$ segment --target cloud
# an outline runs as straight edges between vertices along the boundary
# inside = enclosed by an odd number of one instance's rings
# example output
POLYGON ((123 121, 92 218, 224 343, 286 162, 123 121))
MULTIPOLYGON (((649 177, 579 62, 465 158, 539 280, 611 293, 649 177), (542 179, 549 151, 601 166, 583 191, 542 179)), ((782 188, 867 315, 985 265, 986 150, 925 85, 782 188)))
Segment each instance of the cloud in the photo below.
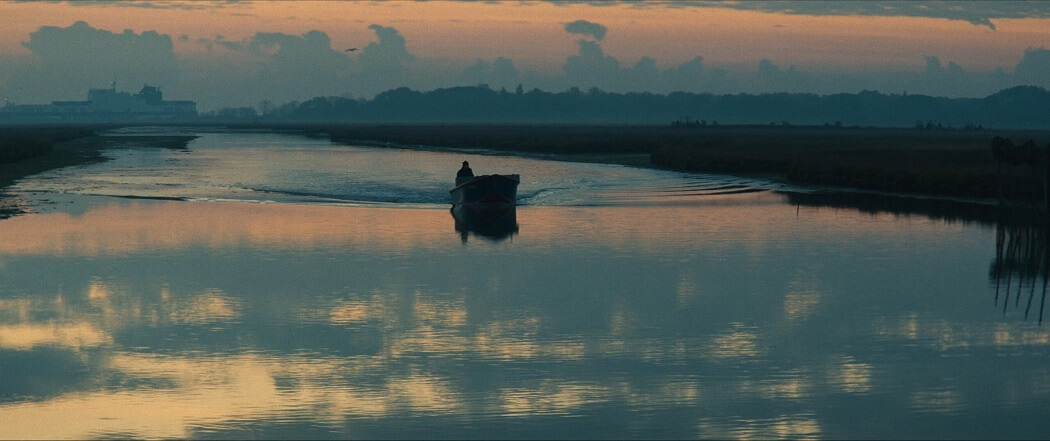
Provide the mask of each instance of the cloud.
POLYGON ((938 56, 924 56, 925 62, 925 71, 927 75, 940 75, 944 73, 944 69, 938 56))
POLYGON ((747 78, 750 88, 755 91, 768 92, 805 92, 810 91, 817 85, 812 76, 795 68, 795 66, 790 66, 786 69, 782 68, 769 59, 761 59, 758 64, 755 78, 747 78))
POLYGON ((405 85, 408 65, 417 59, 408 51, 406 40, 396 28, 373 24, 367 27, 372 30, 378 40, 363 47, 356 59, 359 66, 355 69, 353 83, 357 93, 364 91, 374 94, 381 91, 398 87, 405 85))
MULTIPOLYGON (((463 66, 459 66, 454 75, 447 72, 425 72, 414 55, 409 52, 405 37, 396 28, 373 24, 368 27, 375 34, 376 40, 351 53, 339 48, 333 48, 331 39, 325 32, 314 30, 298 35, 263 31, 243 40, 228 40, 221 36, 209 39, 202 39, 196 42, 209 50, 203 54, 187 54, 184 63, 195 67, 183 77, 184 82, 198 89, 197 95, 220 102, 202 103, 202 108, 254 105, 264 100, 279 103, 308 99, 318 96, 370 96, 389 89, 407 85, 418 87, 422 85, 437 87, 448 86, 456 78, 462 78, 463 66)), ((488 67, 486 75, 503 75, 507 60, 488 67)))
POLYGON ((681 91, 698 90, 698 88, 704 80, 703 56, 695 56, 694 58, 676 67, 672 67, 663 73, 663 80, 670 91, 681 91))
POLYGON ((590 22, 583 20, 576 20, 565 25, 565 30, 569 33, 590 36, 599 41, 603 39, 607 31, 607 28, 601 24, 590 22))
POLYGON ((512 60, 504 57, 497 57, 493 62, 489 63, 479 58, 475 62, 464 70, 464 74, 468 85, 487 84, 493 87, 512 88, 520 82, 519 72, 515 66, 512 60))
POLYGON ((702 57, 697 56, 679 65, 662 70, 658 66, 656 60, 647 56, 640 58, 634 65, 626 67, 616 58, 605 53, 598 42, 587 40, 578 40, 578 53, 568 57, 563 67, 565 78, 569 86, 586 89, 596 87, 606 91, 619 92, 647 91, 661 93, 667 93, 677 91, 702 91, 711 86, 726 86, 725 70, 704 70, 702 57))
MULTIPOLYGON (((722 2, 667 1, 655 0, 633 3, 635 7, 663 7, 684 8, 688 7, 721 8, 799 15, 824 16, 854 16, 923 17, 965 21, 978 26, 986 26, 994 30, 995 26, 992 20, 1014 18, 1050 18, 1050 2, 1038 1, 847 1, 733 1, 722 2)), ((593 1, 587 3, 593 5, 614 5, 619 3, 613 2, 593 1)))
POLYGON ((752 2, 741 2, 724 6, 736 9, 755 10, 767 12, 801 15, 830 16, 856 15, 865 16, 895 16, 936 18, 966 21, 975 25, 985 26, 994 29, 991 18, 1016 18, 1034 16, 1046 16, 1050 9, 1044 6, 1030 5, 1015 5, 1008 2, 956 1, 928 2, 911 1, 907 2, 888 1, 789 2, 769 1, 756 1, 752 2))
POLYGON ((698 55, 678 64, 645 55, 636 60, 622 60, 608 53, 593 33, 576 41, 576 52, 566 54, 560 71, 539 71, 521 68, 517 60, 507 57, 469 61, 420 57, 410 52, 407 38, 393 27, 371 24, 375 39, 354 53, 332 47, 332 39, 325 32, 314 30, 298 35, 262 31, 244 39, 175 37, 187 47, 193 45, 203 49, 174 53, 171 36, 151 31, 110 31, 79 22, 67 27, 42 26, 23 43, 29 54, 0 54, 0 97, 19 103, 45 103, 49 101, 82 99, 89 88, 105 87, 115 80, 121 90, 136 90, 143 82, 163 87, 167 99, 196 100, 203 111, 225 106, 254 106, 265 100, 278 104, 324 96, 371 97, 380 92, 404 86, 419 90, 481 84, 512 90, 520 83, 527 89, 562 91, 569 87, 598 88, 610 92, 641 92, 668 93, 676 91, 722 93, 809 92, 823 94, 869 90, 950 96, 985 96, 1004 88, 1024 84, 1050 87, 1050 50, 1027 49, 1016 64, 993 72, 972 70, 936 54, 916 59, 912 68, 896 71, 837 72, 824 70, 805 71, 769 60, 756 60, 748 66, 708 66, 704 58, 698 55))
POLYGON ((1022 58, 1015 68, 1014 74, 1018 81, 1026 85, 1034 85, 1046 87, 1050 87, 1050 50, 1042 48, 1028 48, 1024 53, 1022 58))
MULTIPOLYGON (((105 6, 117 8, 160 9, 196 10, 219 9, 234 6, 245 5, 245 1, 239 0, 211 1, 196 1, 192 2, 159 0, 155 1, 123 0, 110 0, 108 1, 94 1, 90 2, 80 1, 57 1, 53 3, 63 3, 74 6, 105 6)), ((37 1, 35 0, 24 0, 27 1, 37 1)))
POLYGON ((371 65, 380 65, 389 67, 396 66, 400 66, 407 62, 414 60, 415 57, 408 52, 406 40, 397 29, 376 24, 368 26, 375 34, 379 41, 370 43, 363 48, 360 57, 362 61, 371 65))
POLYGON ((171 82, 177 77, 179 68, 173 49, 173 44, 170 36, 151 31, 135 32, 129 29, 119 33, 93 28, 85 22, 79 21, 67 27, 44 26, 31 33, 29 39, 21 44, 32 53, 35 62, 20 67, 12 79, 12 87, 47 91, 65 99, 84 96, 88 88, 104 86, 113 81, 123 84, 133 84, 171 82))
POLYGON ((613 57, 605 54, 597 42, 586 40, 578 40, 579 50, 577 54, 568 57, 563 67, 565 73, 570 84, 579 87, 593 86, 603 88, 610 88, 617 85, 620 75, 620 62, 613 57))
POLYGON ((758 69, 758 74, 761 76, 767 76, 769 77, 779 75, 781 72, 780 68, 774 64, 771 60, 765 59, 759 60, 758 69))
POLYGON ((188 57, 181 62, 194 66, 181 80, 210 96, 240 96, 242 101, 239 105, 251 105, 261 100, 280 101, 297 100, 320 95, 338 94, 346 89, 354 63, 344 52, 332 48, 330 36, 321 31, 313 30, 301 35, 295 35, 271 32, 260 32, 244 40, 232 41, 218 35, 213 39, 203 39, 198 42, 210 50, 204 55, 188 57))

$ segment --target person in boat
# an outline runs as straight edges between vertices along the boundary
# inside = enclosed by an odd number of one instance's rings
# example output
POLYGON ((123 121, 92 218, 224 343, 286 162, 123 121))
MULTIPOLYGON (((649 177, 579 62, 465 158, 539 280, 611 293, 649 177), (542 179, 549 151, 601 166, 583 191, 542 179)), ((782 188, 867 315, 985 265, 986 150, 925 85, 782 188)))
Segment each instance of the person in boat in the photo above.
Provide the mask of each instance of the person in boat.
POLYGON ((474 177, 472 170, 469 166, 469 161, 463 161, 461 169, 458 170, 457 174, 457 178, 466 177, 474 177))

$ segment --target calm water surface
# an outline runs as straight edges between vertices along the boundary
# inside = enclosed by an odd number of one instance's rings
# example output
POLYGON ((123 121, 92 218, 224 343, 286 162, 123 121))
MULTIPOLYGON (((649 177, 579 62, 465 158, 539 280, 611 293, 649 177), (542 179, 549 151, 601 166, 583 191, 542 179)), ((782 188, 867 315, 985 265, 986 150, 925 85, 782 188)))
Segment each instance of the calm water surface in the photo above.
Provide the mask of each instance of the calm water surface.
POLYGON ((323 140, 259 133, 204 133, 185 151, 149 149, 111 151, 109 162, 59 170, 24 180, 13 190, 35 213, 0 221, 0 438, 176 437, 180 438, 1047 438, 1050 401, 1050 331, 1042 323, 1046 230, 793 204, 778 184, 757 180, 475 154, 334 146, 323 140), (447 191, 460 161, 466 159, 477 173, 521 173, 521 205, 512 211, 450 212, 447 191))

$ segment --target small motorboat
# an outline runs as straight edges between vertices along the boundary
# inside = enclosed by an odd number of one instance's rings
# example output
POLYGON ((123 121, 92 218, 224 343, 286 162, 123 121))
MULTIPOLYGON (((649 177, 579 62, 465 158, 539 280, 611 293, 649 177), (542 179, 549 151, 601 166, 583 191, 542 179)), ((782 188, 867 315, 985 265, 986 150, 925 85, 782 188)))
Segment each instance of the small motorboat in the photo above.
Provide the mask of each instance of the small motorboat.
POLYGON ((474 204, 497 205, 516 205, 517 186, 520 182, 520 177, 516 174, 504 175, 494 174, 471 177, 456 177, 456 186, 450 191, 453 205, 474 204))

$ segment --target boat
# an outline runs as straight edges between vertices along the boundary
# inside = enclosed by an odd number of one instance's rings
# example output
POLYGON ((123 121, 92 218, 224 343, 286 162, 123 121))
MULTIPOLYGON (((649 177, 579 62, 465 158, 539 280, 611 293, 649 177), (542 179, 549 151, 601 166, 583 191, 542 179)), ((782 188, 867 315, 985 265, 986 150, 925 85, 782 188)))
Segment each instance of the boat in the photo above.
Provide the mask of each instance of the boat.
POLYGON ((517 186, 520 182, 520 177, 516 174, 503 175, 496 174, 471 177, 457 177, 455 187, 449 191, 454 205, 473 204, 496 205, 516 205, 517 186))

